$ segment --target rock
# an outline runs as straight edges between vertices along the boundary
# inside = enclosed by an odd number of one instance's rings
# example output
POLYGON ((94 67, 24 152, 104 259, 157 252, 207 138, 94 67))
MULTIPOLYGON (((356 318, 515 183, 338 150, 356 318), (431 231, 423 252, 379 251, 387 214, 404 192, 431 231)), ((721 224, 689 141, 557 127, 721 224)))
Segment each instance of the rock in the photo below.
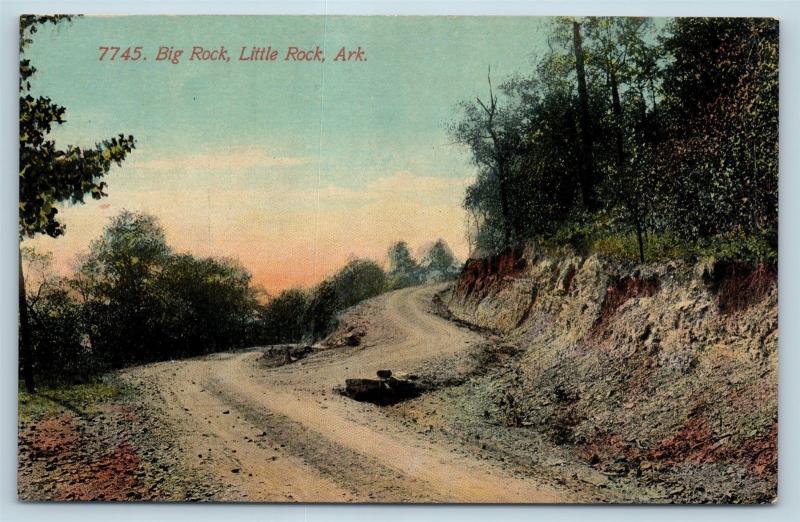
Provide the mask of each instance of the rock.
POLYGON ((604 475, 598 472, 594 471, 589 471, 578 474, 578 478, 587 483, 591 484, 595 486, 605 486, 608 482, 608 478, 604 475))
POLYGON ((261 362, 265 367, 275 367, 293 363, 303 358, 314 350, 310 345, 284 344, 282 345, 272 345, 260 348, 262 353, 261 362))
POLYGON ((371 379, 346 379, 344 394, 351 398, 361 401, 370 401, 380 396, 382 387, 382 381, 371 379))
POLYGON ((372 379, 346 379, 343 394, 355 400, 365 402, 381 405, 393 404, 409 398, 419 396, 420 390, 413 381, 397 379, 389 376, 380 380, 372 379))

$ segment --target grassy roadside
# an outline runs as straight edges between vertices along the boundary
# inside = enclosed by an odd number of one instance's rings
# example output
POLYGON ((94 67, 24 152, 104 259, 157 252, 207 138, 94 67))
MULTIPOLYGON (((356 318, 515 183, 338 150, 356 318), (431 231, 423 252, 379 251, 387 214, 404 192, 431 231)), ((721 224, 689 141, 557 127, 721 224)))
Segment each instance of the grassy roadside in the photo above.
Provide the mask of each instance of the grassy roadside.
POLYGON ((130 398, 133 393, 132 387, 115 374, 104 374, 87 383, 75 384, 61 384, 43 385, 33 394, 27 392, 21 386, 18 392, 18 416, 20 421, 28 421, 68 411, 76 414, 83 415, 97 412, 102 404, 110 401, 130 398))

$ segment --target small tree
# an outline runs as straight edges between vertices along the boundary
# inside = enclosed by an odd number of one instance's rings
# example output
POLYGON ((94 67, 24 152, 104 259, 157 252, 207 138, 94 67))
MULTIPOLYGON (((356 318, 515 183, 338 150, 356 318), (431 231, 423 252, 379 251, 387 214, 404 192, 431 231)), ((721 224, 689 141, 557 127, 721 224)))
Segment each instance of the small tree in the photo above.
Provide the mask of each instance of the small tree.
POLYGON ((429 281, 440 281, 448 279, 456 275, 458 270, 455 257, 452 251, 445 241, 440 238, 435 241, 426 252, 424 256, 421 264, 426 273, 426 279, 429 281))
POLYGON ((463 103, 462 108, 464 112, 462 120, 450 127, 450 133, 456 141, 471 148, 473 163, 480 168, 483 173, 494 178, 498 194, 503 246, 509 246, 514 241, 520 239, 521 225, 512 201, 512 163, 520 145, 521 134, 519 128, 519 117, 513 111, 500 107, 491 81, 491 69, 487 75, 488 87, 488 98, 485 102, 481 97, 476 97, 475 103, 463 103))
POLYGON ((309 292, 299 288, 293 288, 282 292, 266 304, 261 312, 262 331, 265 342, 269 344, 292 342, 300 341, 307 332, 308 326, 309 292))
POLYGON ((37 375, 55 382, 64 380, 79 381, 92 373, 96 368, 83 341, 84 328, 81 319, 81 309, 67 281, 63 278, 54 274, 51 264, 52 258, 51 253, 40 253, 31 248, 23 248, 22 257, 28 275, 27 296, 27 306, 31 329, 31 345, 37 356, 34 369, 37 375))
POLYGON ((388 277, 392 288, 401 288, 413 285, 418 282, 419 270, 419 266, 412 256, 409 247, 405 241, 398 241, 391 246, 388 251, 389 265, 388 277))
POLYGON ((310 298, 307 313, 309 330, 313 339, 319 339, 331 331, 335 325, 335 315, 337 311, 337 295, 335 286, 331 281, 325 280, 314 289, 310 298))
POLYGON ((378 295, 386 289, 386 277, 382 268, 375 261, 364 259, 353 259, 330 279, 334 286, 337 298, 337 311, 350 307, 364 300, 378 295))

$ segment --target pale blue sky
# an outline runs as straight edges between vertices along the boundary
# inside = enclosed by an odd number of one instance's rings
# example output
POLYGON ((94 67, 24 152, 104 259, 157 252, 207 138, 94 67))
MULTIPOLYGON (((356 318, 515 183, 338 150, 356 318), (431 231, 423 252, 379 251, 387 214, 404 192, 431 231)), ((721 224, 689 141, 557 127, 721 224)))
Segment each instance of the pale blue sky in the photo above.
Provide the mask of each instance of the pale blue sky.
POLYGON ((261 16, 135 17, 83 17, 37 33, 28 55, 38 69, 33 90, 67 107, 67 124, 55 133, 60 142, 86 145, 121 132, 137 137, 137 151, 108 177, 110 198, 64 211, 68 234, 59 240, 37 239, 42 246, 53 251, 62 269, 100 232, 107 217, 123 208, 147 211, 161 217, 171 241, 177 248, 203 254, 238 256, 268 288, 312 283, 336 268, 351 254, 381 258, 392 240, 405 239, 415 247, 443 236, 462 258, 468 254, 460 199, 474 171, 464 150, 451 144, 446 131, 459 101, 486 94, 487 66, 496 80, 532 69, 532 56, 546 50, 546 19, 517 17, 276 17, 261 16), (142 46, 146 61, 98 61, 100 45, 142 46), (231 56, 230 63, 188 61, 190 48, 195 45, 216 48, 224 44, 231 56), (240 46, 271 46, 280 50, 278 62, 238 62, 240 46), (325 47, 325 64, 282 61, 289 45, 305 48, 325 47), (334 63, 333 56, 341 46, 365 49, 366 62, 334 63), (159 45, 187 49, 178 65, 154 60, 159 45))

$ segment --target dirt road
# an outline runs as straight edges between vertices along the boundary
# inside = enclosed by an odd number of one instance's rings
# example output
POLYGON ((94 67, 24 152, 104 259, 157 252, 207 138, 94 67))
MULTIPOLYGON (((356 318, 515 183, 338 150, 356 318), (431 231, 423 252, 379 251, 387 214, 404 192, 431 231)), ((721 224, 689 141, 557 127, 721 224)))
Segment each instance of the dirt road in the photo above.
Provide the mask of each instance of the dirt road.
POLYGON ((260 363, 261 352, 222 354, 201 359, 155 364, 126 371, 124 375, 145 389, 162 405, 165 421, 173 427, 188 469, 221 485, 214 500, 298 501, 305 502, 559 502, 572 500, 565 493, 513 473, 495 462, 479 459, 463 447, 434 432, 403 420, 384 408, 351 400, 333 391, 349 377, 373 377, 378 369, 388 368, 395 372, 418 371, 430 362, 446 360, 485 341, 482 336, 430 313, 431 300, 438 287, 418 287, 390 293, 371 301, 363 312, 368 318, 368 330, 359 347, 322 350, 294 363, 271 369, 260 363))

